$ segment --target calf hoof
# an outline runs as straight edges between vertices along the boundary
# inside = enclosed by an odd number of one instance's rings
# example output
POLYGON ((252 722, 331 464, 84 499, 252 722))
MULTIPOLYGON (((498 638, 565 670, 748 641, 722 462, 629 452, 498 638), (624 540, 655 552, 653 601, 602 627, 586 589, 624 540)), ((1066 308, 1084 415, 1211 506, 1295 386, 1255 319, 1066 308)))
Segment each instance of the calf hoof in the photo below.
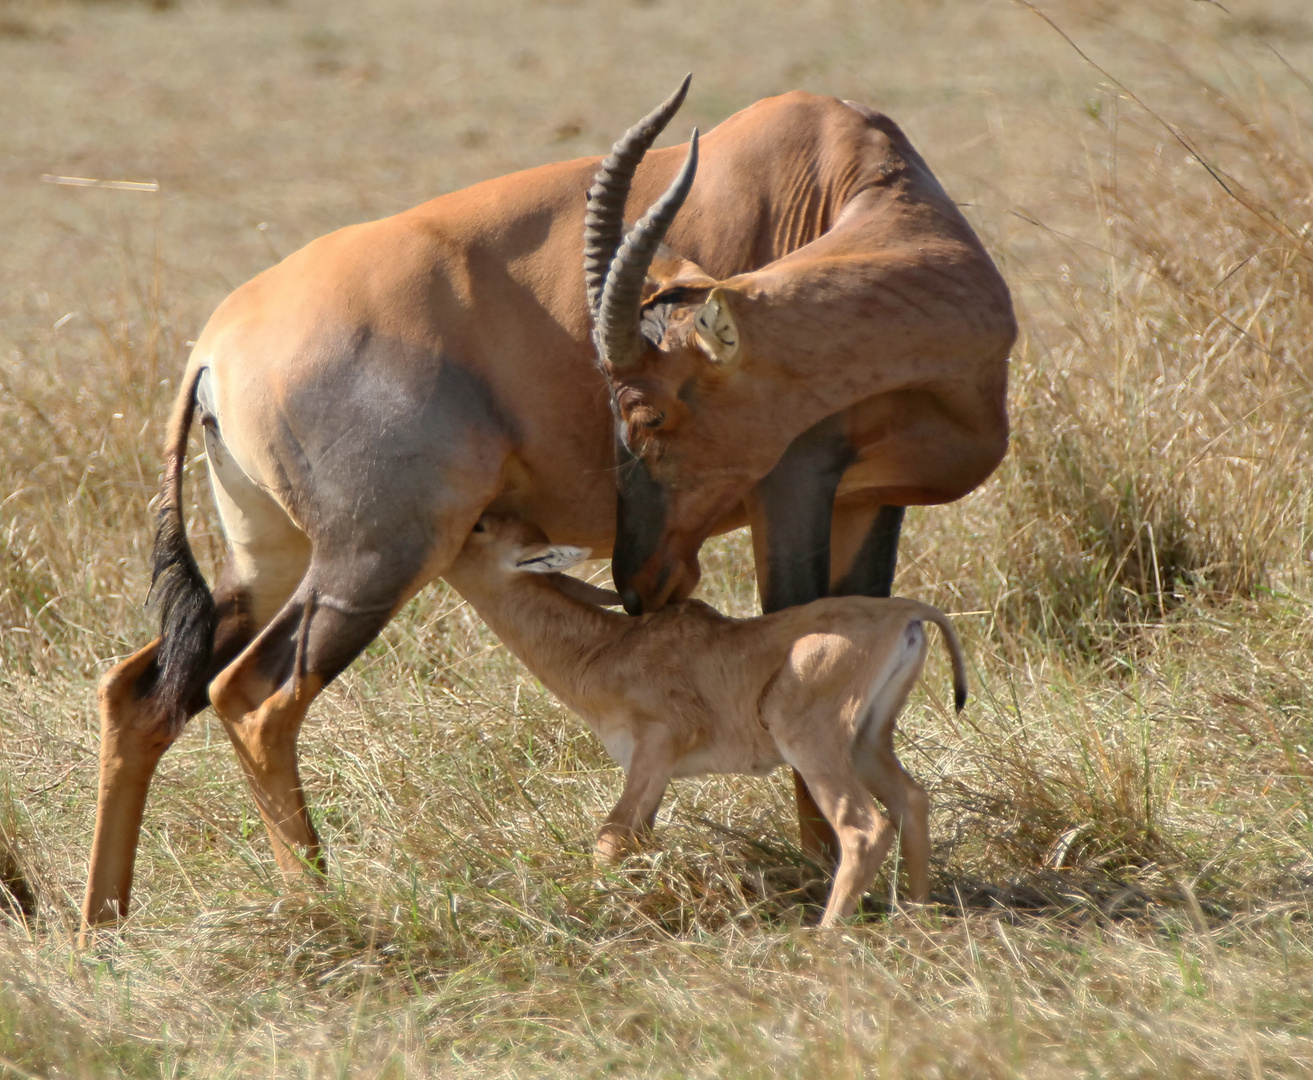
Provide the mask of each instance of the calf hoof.
POLYGON ((607 826, 600 831, 594 852, 594 863, 600 865, 607 865, 617 863, 638 849, 637 838, 631 830, 615 826, 607 826))

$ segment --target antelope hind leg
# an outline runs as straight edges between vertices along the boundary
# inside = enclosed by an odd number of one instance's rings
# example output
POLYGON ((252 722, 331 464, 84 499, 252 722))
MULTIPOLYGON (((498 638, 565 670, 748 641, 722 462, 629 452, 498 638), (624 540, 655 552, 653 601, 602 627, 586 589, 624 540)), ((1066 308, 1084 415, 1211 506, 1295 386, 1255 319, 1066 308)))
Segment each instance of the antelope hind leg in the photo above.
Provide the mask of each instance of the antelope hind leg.
POLYGON ((308 676, 289 689, 273 692, 254 709, 246 710, 234 706, 243 670, 237 672, 235 678, 223 678, 223 683, 212 691, 221 717, 247 779, 271 841, 276 861, 284 876, 291 880, 317 876, 325 870, 317 834, 311 822, 297 763, 297 736, 311 701, 322 686, 322 681, 308 676))
POLYGON ((99 783, 96 821, 83 908, 83 943, 90 927, 124 917, 128 908, 137 846, 150 782, 161 757, 180 733, 149 697, 136 694, 137 681, 152 667, 159 645, 158 638, 109 670, 100 681, 97 697, 101 728, 99 783))
POLYGON ((210 697, 232 742, 270 837, 278 866, 288 880, 315 879, 324 869, 319 837, 312 824, 298 767, 297 738, 309 707, 321 689, 337 675, 375 638, 396 610, 433 576, 425 571, 424 551, 418 544, 402 542, 382 551, 377 558, 361 559, 351 550, 336 558, 317 552, 295 593, 268 625, 210 685, 210 697))

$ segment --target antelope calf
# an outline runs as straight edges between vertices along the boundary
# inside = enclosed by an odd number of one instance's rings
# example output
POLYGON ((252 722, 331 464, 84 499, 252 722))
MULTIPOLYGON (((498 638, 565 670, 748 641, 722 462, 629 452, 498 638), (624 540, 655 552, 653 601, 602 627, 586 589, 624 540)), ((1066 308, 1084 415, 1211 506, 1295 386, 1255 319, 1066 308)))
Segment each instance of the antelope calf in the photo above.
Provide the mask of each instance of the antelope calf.
POLYGON ((609 860, 621 855, 639 833, 650 828, 671 777, 715 773, 765 774, 786 762, 801 774, 840 841, 840 860, 821 926, 851 914, 876 874, 894 838, 894 828, 878 813, 870 795, 881 799, 900 831, 911 900, 928 900, 928 800, 923 788, 902 769, 893 749, 894 722, 921 670, 926 654, 925 621, 941 627, 952 660, 956 708, 965 704, 966 682, 960 643, 946 615, 913 600, 834 597, 748 620, 728 618, 702 602, 690 599, 637 618, 606 610, 619 596, 558 572, 588 557, 587 549, 549 545, 540 529, 511 516, 483 515, 446 576, 515 655, 559 698, 582 717, 627 774, 623 793, 598 834, 597 854, 609 860))

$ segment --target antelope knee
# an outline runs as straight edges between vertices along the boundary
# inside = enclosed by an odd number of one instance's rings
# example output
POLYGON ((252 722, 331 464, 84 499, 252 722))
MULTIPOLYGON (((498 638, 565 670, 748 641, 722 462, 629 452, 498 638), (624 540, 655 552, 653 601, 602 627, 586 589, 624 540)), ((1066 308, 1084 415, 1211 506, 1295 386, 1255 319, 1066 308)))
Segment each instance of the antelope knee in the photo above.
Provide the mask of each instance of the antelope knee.
POLYGON ((208 693, 211 703, 225 724, 237 725, 248 715, 255 712, 265 699, 264 695, 253 694, 248 679, 244 678, 245 672, 239 667, 234 665, 220 672, 209 684, 208 693))

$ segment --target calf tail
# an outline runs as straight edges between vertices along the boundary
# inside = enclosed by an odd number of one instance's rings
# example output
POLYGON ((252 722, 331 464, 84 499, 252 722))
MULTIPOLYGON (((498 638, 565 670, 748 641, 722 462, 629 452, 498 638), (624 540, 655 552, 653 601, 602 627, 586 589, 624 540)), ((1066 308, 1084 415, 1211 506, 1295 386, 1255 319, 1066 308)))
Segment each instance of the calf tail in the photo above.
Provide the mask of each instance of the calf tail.
POLYGON ((966 703, 968 696, 967 677, 963 652, 960 640, 949 617, 936 608, 924 605, 922 616, 925 620, 934 623, 942 632, 945 644, 951 660, 953 674, 955 710, 960 713, 966 703))
POLYGON ((215 602, 189 546, 182 511, 182 484, 188 437, 195 410, 195 394, 202 368, 197 368, 185 383, 171 419, 166 448, 166 463, 152 556, 153 572, 147 603, 158 615, 160 641, 153 668, 153 682, 144 691, 158 706, 165 722, 176 731, 204 704, 203 695, 210 668, 217 617, 215 602))

